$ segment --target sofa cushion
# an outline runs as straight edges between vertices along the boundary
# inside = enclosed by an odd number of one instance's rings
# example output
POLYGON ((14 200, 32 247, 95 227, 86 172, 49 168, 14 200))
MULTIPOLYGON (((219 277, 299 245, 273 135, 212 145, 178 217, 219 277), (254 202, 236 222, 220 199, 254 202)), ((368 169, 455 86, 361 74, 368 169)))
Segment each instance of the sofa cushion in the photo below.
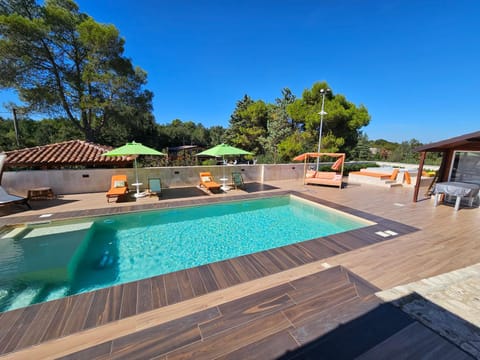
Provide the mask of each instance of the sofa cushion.
POLYGON ((316 171, 314 170, 307 170, 305 177, 308 178, 314 178, 316 174, 316 171))
POLYGON ((317 172, 316 171, 315 178, 322 179, 334 179, 336 174, 335 172, 317 172))

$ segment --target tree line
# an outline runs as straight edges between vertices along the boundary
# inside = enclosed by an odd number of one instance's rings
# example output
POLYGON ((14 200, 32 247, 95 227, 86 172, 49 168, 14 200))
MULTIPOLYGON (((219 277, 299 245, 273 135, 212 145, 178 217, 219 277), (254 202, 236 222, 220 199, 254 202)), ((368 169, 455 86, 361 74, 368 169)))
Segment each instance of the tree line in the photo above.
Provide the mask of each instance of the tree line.
POLYGON ((239 99, 226 127, 218 126, 207 128, 198 123, 176 119, 167 124, 156 124, 152 106, 153 93, 147 89, 147 73, 123 55, 125 42, 115 25, 98 23, 89 15, 81 12, 74 0, 5 0, 0 2, 0 89, 15 91, 22 103, 7 106, 20 114, 17 129, 19 136, 17 140, 11 120, 0 118, 0 151, 53 143, 73 139, 79 139, 117 147, 133 139, 160 150, 181 145, 196 145, 204 148, 225 142, 254 153, 259 161, 270 163, 287 162, 300 153, 316 151, 322 130, 321 150, 331 152, 346 152, 350 158, 369 157, 365 149, 368 142, 361 130, 371 122, 367 107, 349 102, 345 95, 337 93, 325 82, 316 82, 298 97, 287 88, 282 89, 273 103, 245 95, 239 99), (28 115, 33 113, 52 114, 43 120, 31 120, 28 115), (319 114, 324 109, 324 117, 319 114))

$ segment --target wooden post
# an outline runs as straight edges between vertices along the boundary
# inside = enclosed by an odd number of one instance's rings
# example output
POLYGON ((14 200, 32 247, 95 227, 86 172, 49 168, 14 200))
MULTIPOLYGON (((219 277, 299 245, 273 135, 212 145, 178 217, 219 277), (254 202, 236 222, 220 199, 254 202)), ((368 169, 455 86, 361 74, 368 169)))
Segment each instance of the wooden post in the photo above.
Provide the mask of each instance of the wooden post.
POLYGON ((425 152, 421 152, 420 160, 416 182, 414 190, 413 202, 417 202, 418 200, 418 195, 421 182, 421 177, 423 172, 423 168, 426 156, 426 152, 424 151, 425 152))

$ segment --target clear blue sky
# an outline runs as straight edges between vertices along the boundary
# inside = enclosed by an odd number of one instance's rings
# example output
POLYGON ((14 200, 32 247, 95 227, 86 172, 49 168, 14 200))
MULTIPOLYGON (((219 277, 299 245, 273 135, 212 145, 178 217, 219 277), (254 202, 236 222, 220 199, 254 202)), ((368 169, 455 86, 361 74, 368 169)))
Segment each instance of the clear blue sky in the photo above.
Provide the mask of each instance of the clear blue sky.
MULTIPOLYGON (((226 126, 237 101, 247 94, 256 100, 271 102, 281 94, 281 89, 288 86, 297 97, 318 81, 328 81, 334 93, 344 94, 352 103, 365 105, 372 117, 370 124, 364 129, 370 139, 383 139, 399 142, 415 138, 425 143, 479 130, 480 68, 480 0, 337 0, 271 0, 223 0, 77 0, 81 11, 89 14, 98 22, 115 24, 126 41, 126 56, 148 73, 148 89, 154 92, 154 112, 157 123, 167 123, 176 118, 209 126, 218 125, 226 126)), ((0 104, 7 98, 0 95, 0 104)))

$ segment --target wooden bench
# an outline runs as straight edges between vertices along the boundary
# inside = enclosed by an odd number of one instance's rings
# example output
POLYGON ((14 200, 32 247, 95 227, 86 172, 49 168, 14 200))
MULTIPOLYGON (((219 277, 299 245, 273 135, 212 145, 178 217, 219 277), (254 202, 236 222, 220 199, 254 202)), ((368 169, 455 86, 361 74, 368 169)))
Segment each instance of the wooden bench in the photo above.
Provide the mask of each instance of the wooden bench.
POLYGON ((40 187, 42 188, 37 188, 29 189, 28 192, 27 198, 30 200, 44 200, 48 199, 48 200, 56 198, 51 188, 49 187, 40 187))

